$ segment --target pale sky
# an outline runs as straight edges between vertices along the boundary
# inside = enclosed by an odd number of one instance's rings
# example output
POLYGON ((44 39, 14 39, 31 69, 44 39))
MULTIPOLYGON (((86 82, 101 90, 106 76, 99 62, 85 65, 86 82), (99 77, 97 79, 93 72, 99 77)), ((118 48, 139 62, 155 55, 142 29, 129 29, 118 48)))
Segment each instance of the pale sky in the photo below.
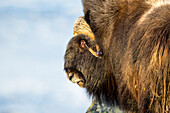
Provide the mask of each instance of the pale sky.
POLYGON ((72 30, 73 24, 76 18, 83 15, 81 0, 0 0, 0 113, 83 113, 87 110, 91 103, 91 101, 86 93, 85 89, 83 89, 72 83, 68 80, 63 69, 64 61, 64 54, 66 47, 66 45, 72 36, 72 30))

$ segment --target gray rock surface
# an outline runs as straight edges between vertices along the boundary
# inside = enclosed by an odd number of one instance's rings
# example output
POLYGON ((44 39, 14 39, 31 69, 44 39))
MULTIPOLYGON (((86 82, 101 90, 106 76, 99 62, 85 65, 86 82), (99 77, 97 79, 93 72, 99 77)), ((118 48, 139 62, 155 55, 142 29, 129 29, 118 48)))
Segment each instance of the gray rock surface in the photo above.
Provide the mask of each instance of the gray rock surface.
POLYGON ((107 106, 104 104, 102 103, 100 106, 99 102, 98 102, 94 99, 91 105, 88 109, 86 113, 122 113, 122 112, 119 108, 115 106, 116 107, 111 107, 107 106))

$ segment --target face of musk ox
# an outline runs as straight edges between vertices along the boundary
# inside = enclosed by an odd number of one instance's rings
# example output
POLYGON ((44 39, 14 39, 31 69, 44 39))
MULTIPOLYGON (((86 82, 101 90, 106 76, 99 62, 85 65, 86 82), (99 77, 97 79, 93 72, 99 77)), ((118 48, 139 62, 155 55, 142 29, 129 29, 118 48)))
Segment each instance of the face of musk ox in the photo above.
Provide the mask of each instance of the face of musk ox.
POLYGON ((95 43, 91 38, 86 35, 78 35, 74 37, 69 41, 66 51, 65 56, 65 61, 64 68, 67 74, 68 79, 72 81, 74 83, 76 83, 81 87, 89 88, 92 87, 91 84, 96 85, 100 84, 99 81, 95 81, 103 78, 104 80, 104 72, 101 68, 103 65, 102 59, 98 58, 94 56, 85 48, 81 47, 81 41, 84 40, 89 47, 94 48, 95 48, 95 43))
POLYGON ((113 78, 111 73, 107 71, 103 68, 105 63, 104 58, 95 57, 87 48, 83 48, 81 45, 81 41, 83 40, 86 42, 87 46, 93 49, 94 51, 96 48, 96 43, 91 38, 86 35, 81 34, 74 37, 69 41, 65 54, 65 61, 64 68, 66 72, 67 76, 68 79, 74 83, 76 83, 81 87, 86 88, 87 92, 91 95, 95 96, 100 102, 100 99, 106 101, 110 99, 112 99, 116 101, 116 97, 114 94, 114 80, 113 78), (111 96, 106 96, 109 95, 111 96))

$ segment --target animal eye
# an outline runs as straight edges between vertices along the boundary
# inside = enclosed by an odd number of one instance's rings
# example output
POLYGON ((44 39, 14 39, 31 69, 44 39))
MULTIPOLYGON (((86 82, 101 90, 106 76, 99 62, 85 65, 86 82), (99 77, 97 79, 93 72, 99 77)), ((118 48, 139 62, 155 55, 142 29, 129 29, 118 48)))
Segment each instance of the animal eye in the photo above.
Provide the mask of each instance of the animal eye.
POLYGON ((81 40, 80 43, 80 47, 84 48, 86 48, 84 47, 89 48, 87 45, 86 41, 85 40, 81 40))
POLYGON ((85 40, 81 40, 80 43, 80 47, 85 48, 86 49, 96 57, 102 58, 100 57, 104 54, 100 51, 95 52, 93 49, 88 46, 85 40))

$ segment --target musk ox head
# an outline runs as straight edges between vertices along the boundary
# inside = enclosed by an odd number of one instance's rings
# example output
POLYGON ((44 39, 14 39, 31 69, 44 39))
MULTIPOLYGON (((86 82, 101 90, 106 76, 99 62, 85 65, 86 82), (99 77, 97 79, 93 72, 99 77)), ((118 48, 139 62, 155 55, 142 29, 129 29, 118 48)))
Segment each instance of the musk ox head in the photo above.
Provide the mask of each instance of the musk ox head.
POLYGON ((94 78, 89 75, 94 74, 97 76, 94 77, 98 77, 99 76, 95 74, 100 74, 95 72, 96 69, 99 64, 96 65, 98 59, 91 54, 87 49, 82 47, 81 44, 81 42, 82 40, 86 42, 87 45, 91 47, 93 44, 94 46, 94 41, 86 35, 78 35, 74 37, 69 41, 66 51, 65 56, 65 63, 64 67, 67 74, 67 77, 74 83, 78 83, 78 85, 82 87, 86 87, 88 86, 88 82, 89 80, 93 81, 94 78))
MULTIPOLYGON (((90 95, 91 94, 93 93, 93 96, 98 96, 99 94, 99 92, 105 94, 108 85, 112 86, 113 89, 109 91, 111 91, 111 92, 107 92, 107 94, 111 93, 113 94, 112 90, 113 91, 114 87, 112 85, 113 79, 108 79, 109 75, 109 72, 106 72, 103 67, 105 63, 104 60, 104 58, 100 58, 96 57, 92 54, 85 48, 81 47, 81 41, 84 40, 88 46, 89 47, 93 49, 95 49, 96 45, 94 41, 89 37, 87 35, 79 34, 71 39, 68 44, 67 47, 65 54, 65 61, 64 68, 67 74, 68 79, 74 83, 76 83, 81 87, 82 87, 86 88, 90 95), (111 81, 106 81, 109 80, 111 81)), ((98 98, 102 98, 103 97, 106 99, 104 95, 103 96, 99 96, 98 98)))

